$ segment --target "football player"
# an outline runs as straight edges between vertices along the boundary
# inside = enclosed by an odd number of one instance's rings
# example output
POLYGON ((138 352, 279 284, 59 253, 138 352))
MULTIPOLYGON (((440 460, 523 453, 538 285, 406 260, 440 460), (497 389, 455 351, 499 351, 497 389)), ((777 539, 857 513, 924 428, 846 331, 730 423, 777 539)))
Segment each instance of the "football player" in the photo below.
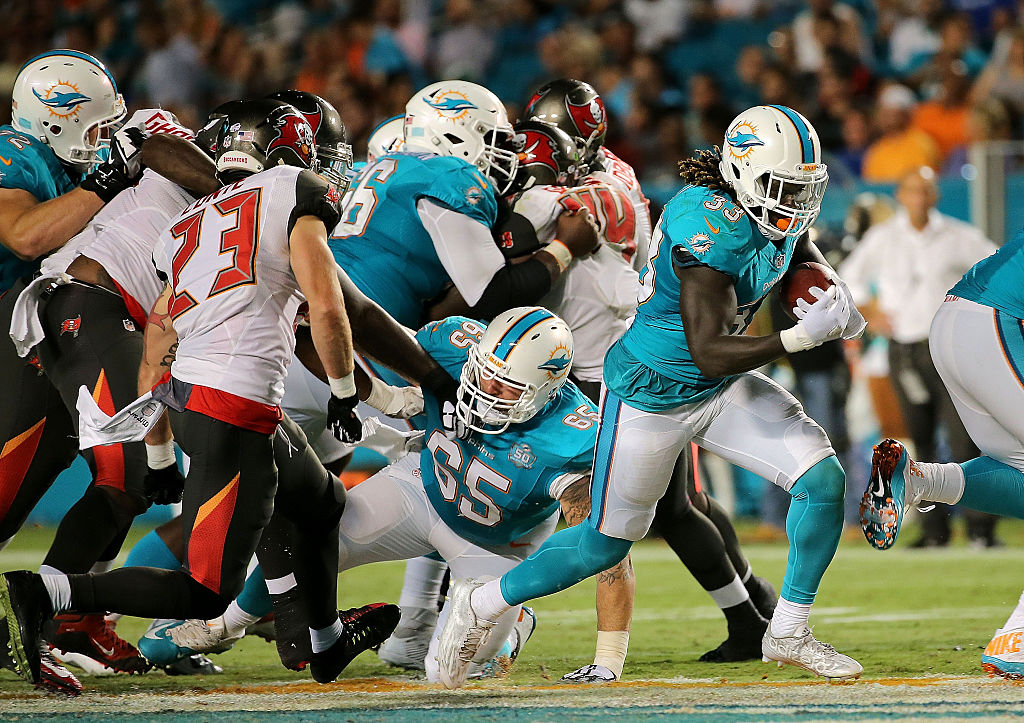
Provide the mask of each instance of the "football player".
POLYGON ((587 523, 555 534, 538 551, 496 581, 458 580, 453 583, 451 611, 439 641, 438 658, 441 680, 450 688, 464 683, 467 666, 501 614, 524 601, 561 590, 621 560, 633 543, 646 535, 680 450, 691 440, 783 487, 793 496, 788 519, 790 555, 781 595, 762 641, 762 658, 798 666, 832 679, 856 678, 863 670, 855 660, 814 639, 807 622, 819 582, 837 548, 842 528, 845 475, 822 429, 807 417, 793 396, 753 369, 788 353, 796 353, 841 336, 853 338, 864 332, 864 320, 852 307, 841 279, 826 291, 815 289, 817 302, 800 306, 800 321, 790 329, 765 337, 743 335, 751 316, 793 260, 825 261, 805 234, 817 216, 828 177, 817 135, 803 116, 783 106, 757 106, 740 113, 728 127, 723 151, 702 152, 680 165, 687 184, 667 205, 652 241, 651 256, 642 276, 637 316, 627 332, 612 346, 605 360, 600 426, 594 464, 593 504, 587 523))
MULTIPOLYGON (((191 180, 189 163, 195 161, 168 132, 178 127, 153 111, 137 113, 108 149, 100 134, 124 116, 124 105, 113 79, 98 60, 78 51, 56 50, 33 58, 19 71, 12 98, 13 125, 1 128, 0 225, 0 325, 10 330, 15 305, 44 255, 62 246, 95 216, 94 222, 72 245, 77 246, 93 237, 99 222, 108 222, 124 213, 124 203, 105 205, 133 184, 144 163, 181 180, 191 180), (141 148, 142 139, 153 132, 162 134, 160 140, 141 148), (96 166, 107 149, 111 158, 96 166)), ((132 314, 130 283, 118 288, 85 260, 68 270, 76 255, 71 251, 47 259, 50 281, 65 270, 74 283, 58 292, 56 286, 46 293, 46 343, 22 359, 9 339, 0 342, 0 363, 11 386, 0 400, 4 463, 0 472, 0 550, 8 543, 43 494, 76 455, 74 406, 77 386, 84 382, 108 403, 112 393, 126 402, 121 390, 134 397, 136 364, 119 352, 130 346, 137 315, 132 314), (112 391, 108 371, 128 368, 125 388, 112 391), (45 376, 39 360, 45 359, 45 376)), ((141 445, 113 445, 85 453, 94 481, 62 521, 41 570, 77 572, 109 568, 134 515, 149 506, 142 486, 146 471, 141 445)), ((63 617, 50 638, 62 649, 110 669, 136 673, 149 667, 136 650, 114 634, 101 615, 63 617)), ((76 687, 73 677, 54 666, 48 652, 43 657, 43 684, 65 692, 65 681, 76 687)))
MULTIPOLYGON (((958 504, 973 510, 1024 519, 1024 426, 1020 411, 1024 406, 1024 270, 1024 230, 997 251, 971 268, 948 294, 930 325, 929 344, 933 361, 965 427, 983 456, 961 463, 928 463, 911 460, 901 442, 885 439, 874 448, 872 471, 861 505, 862 528, 869 542, 878 549, 887 549, 895 543, 908 508, 924 501, 958 504)), ((1024 596, 982 654, 982 666, 987 672, 1015 679, 1024 678, 1024 596)))
MULTIPOLYGON (((382 641, 398 621, 394 606, 369 606, 340 619, 336 608, 336 526, 344 505, 344 487, 317 463, 302 434, 276 407, 293 342, 292 322, 303 295, 309 304, 312 334, 332 385, 331 422, 343 435, 359 435, 350 329, 343 299, 359 302, 352 314, 376 325, 375 336, 385 336, 393 324, 372 305, 342 288, 344 279, 331 262, 325 233, 337 220, 337 210, 326 182, 306 170, 316 158, 311 127, 295 109, 272 100, 250 101, 244 121, 222 126, 218 140, 217 169, 223 188, 186 208, 163 233, 154 257, 171 282, 151 310, 140 387, 159 375, 170 359, 171 368, 152 393, 173 411, 177 438, 192 461, 183 499, 188 572, 131 567, 100 574, 38 576, 22 571, 0 576, 0 609, 11 622, 8 645, 18 673, 29 680, 39 679, 38 639, 41 621, 49 614, 71 608, 86 612, 102 610, 152 617, 215 617, 241 589, 247 564, 259 542, 264 570, 295 576, 303 591, 313 653, 310 668, 316 681, 333 680, 357 652, 382 641), (225 268, 220 249, 224 237, 237 252, 225 268), (290 519, 301 520, 304 535, 287 535, 290 519)), ((436 371, 444 391, 451 377, 420 353, 400 330, 392 342, 404 356, 398 368, 416 379, 436 371)), ((149 443, 166 441, 170 429, 144 420, 150 394, 118 414, 143 429, 149 443)), ((369 339, 366 350, 387 360, 387 344, 369 339)))

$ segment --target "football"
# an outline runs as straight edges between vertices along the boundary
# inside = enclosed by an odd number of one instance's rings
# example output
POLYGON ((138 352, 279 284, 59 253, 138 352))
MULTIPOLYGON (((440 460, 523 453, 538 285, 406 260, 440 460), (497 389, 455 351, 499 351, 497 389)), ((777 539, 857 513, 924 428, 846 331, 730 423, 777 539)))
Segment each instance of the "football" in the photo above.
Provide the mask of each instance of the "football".
POLYGON ((798 299, 802 298, 809 303, 813 303, 817 300, 810 292, 810 288, 817 286, 824 290, 835 284, 832 280, 832 271, 825 265, 815 262, 802 262, 791 268, 783 277, 780 289, 780 300, 787 315, 795 321, 797 320, 793 312, 798 299))

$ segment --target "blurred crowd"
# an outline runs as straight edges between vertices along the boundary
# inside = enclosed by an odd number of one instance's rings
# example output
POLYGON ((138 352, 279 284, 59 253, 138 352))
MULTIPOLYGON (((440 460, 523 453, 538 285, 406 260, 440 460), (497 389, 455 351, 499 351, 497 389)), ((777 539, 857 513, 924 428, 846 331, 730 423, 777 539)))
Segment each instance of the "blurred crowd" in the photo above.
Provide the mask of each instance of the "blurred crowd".
POLYGON ((85 50, 108 62, 132 107, 157 105, 173 109, 186 124, 196 125, 208 109, 225 100, 291 87, 321 94, 341 109, 359 156, 369 132, 380 119, 399 113, 415 89, 438 78, 465 78, 488 86, 507 103, 514 117, 535 87, 554 76, 571 76, 590 81, 603 96, 611 116, 609 146, 651 184, 675 182, 675 161, 695 149, 720 143, 726 123, 740 109, 755 103, 778 103, 797 108, 815 123, 834 179, 895 182, 910 168, 927 164, 941 174, 960 174, 970 141, 1020 138, 1024 113, 1024 0, 393 0, 3 0, 1 84, 8 90, 21 63, 36 53, 59 45, 85 50))

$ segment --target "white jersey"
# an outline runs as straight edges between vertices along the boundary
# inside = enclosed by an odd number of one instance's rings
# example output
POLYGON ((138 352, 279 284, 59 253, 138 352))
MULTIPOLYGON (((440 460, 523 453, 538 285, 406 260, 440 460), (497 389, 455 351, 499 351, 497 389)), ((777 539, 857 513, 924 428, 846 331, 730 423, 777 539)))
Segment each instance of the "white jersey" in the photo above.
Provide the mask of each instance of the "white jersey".
POLYGON ((603 170, 593 172, 584 179, 585 184, 597 183, 606 184, 625 193, 632 203, 636 227, 635 245, 636 253, 629 258, 633 266, 639 273, 647 262, 648 247, 652 234, 652 225, 648 200, 644 195, 633 168, 616 156, 603 146, 598 154, 602 161, 603 170))
MULTIPOLYGON (((620 252, 603 242, 595 254, 575 261, 538 303, 563 317, 573 333, 574 345, 573 376, 582 381, 601 382, 604 357, 608 349, 624 332, 635 310, 639 282, 637 273, 620 252)), ((627 237, 631 237, 636 224, 623 223, 632 217, 632 206, 622 192, 604 185, 590 185, 571 189, 549 186, 530 188, 516 200, 514 211, 527 218, 536 231, 538 240, 544 246, 555 237, 558 216, 563 212, 582 205, 588 206, 597 221, 603 240, 621 244, 627 237)))
POLYGON ((158 268, 169 278, 174 294, 170 312, 180 339, 171 375, 184 382, 223 391, 261 404, 278 405, 283 394, 284 380, 294 349, 294 320, 303 298, 290 264, 289 237, 293 212, 299 206, 315 215, 310 198, 318 192, 323 203, 327 187, 315 174, 292 166, 279 166, 225 187, 185 208, 162 234, 153 255, 158 268))

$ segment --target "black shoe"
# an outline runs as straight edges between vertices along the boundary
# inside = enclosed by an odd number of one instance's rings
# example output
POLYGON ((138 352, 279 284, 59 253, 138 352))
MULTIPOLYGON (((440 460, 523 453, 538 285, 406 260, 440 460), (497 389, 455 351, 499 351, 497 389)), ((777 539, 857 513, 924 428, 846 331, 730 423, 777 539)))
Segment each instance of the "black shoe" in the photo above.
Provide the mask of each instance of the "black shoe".
POLYGON ((338 612, 343 625, 342 636, 329 649, 312 655, 309 666, 312 677, 318 683, 332 683, 349 663, 360 653, 380 645, 388 638, 397 626, 400 618, 400 608, 396 605, 381 603, 376 603, 338 612))
POLYGON ((766 620, 770 620, 774 612, 777 603, 778 597, 776 590, 770 581, 762 577, 752 575, 744 585, 747 590, 751 600, 757 610, 766 620))
POLYGON ((218 674, 223 672, 223 668, 217 665, 207 657, 201 654, 193 654, 193 655, 180 658, 169 664, 162 666, 165 673, 170 676, 187 675, 199 675, 218 674))
POLYGON ((741 628, 730 626, 728 638, 716 648, 703 654, 699 659, 700 662, 722 663, 729 662, 735 662, 755 659, 760 660, 762 656, 762 639, 768 626, 768 620, 764 620, 762 624, 745 626, 741 628))
POLYGON ((946 539, 942 539, 924 535, 913 542, 909 547, 917 549, 932 548, 940 548, 948 546, 950 540, 946 539))
POLYGON ((298 593, 298 588, 293 588, 285 593, 273 596, 275 643, 283 666, 288 669, 298 671, 304 670, 313 655, 308 623, 298 593))
POLYGON ((0 574, 0 624, 6 623, 7 655, 11 669, 24 679, 33 683, 41 683, 40 649, 42 625, 53 615, 50 600, 39 576, 28 571, 15 571, 0 574))

